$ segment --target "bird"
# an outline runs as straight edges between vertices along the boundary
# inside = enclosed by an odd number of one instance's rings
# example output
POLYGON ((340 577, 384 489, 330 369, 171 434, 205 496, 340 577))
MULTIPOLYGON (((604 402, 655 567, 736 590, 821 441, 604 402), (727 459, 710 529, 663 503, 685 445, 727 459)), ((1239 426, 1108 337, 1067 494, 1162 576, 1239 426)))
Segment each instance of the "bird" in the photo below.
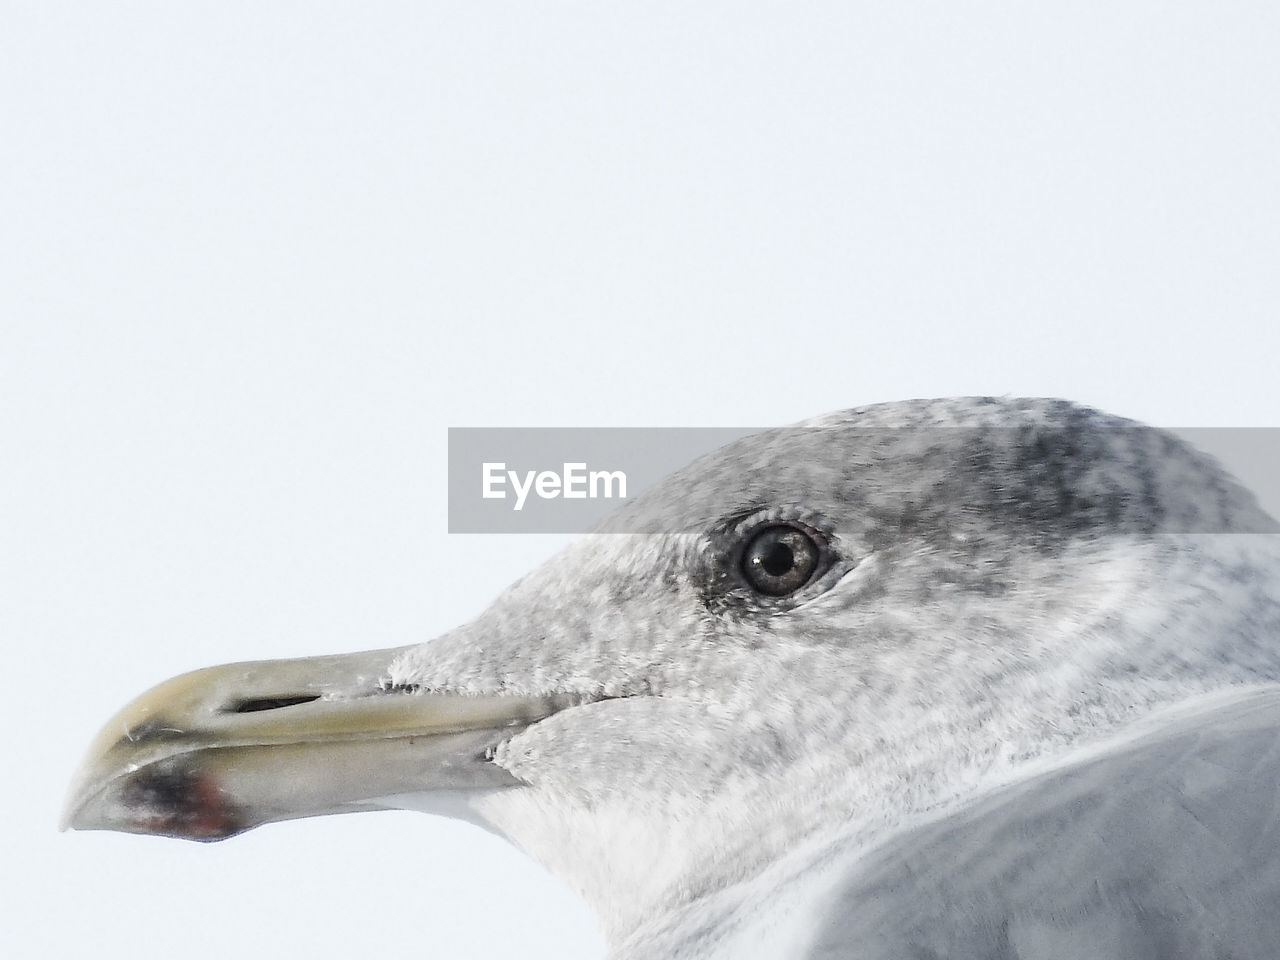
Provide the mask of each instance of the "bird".
POLYGON ((612 960, 832 960, 1273 958, 1280 954, 1280 536, 1280 526, 1221 465, 1165 431, 1064 400, 965 396, 859 407, 748 435, 700 458, 640 494, 509 588, 473 620, 423 644, 343 655, 222 665, 179 676, 136 698, 98 733, 71 785, 63 825, 216 841, 276 820, 373 809, 412 809, 464 819, 504 836, 582 896, 600 922, 612 960))

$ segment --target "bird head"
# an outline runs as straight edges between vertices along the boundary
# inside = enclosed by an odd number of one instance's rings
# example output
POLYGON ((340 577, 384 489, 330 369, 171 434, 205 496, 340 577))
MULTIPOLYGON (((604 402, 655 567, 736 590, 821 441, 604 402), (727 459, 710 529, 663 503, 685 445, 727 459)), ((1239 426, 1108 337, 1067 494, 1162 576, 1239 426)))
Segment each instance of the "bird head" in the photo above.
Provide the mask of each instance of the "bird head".
POLYGON ((71 787, 67 825, 213 840, 275 820, 379 808, 416 808, 475 820, 508 836, 586 896, 616 936, 635 929, 660 904, 692 901, 777 859, 816 829, 881 832, 978 789, 985 780, 1095 735, 1191 690, 1278 678, 1277 653, 1258 645, 1226 651, 1216 590, 1263 590, 1240 579, 1239 545, 1222 551, 1223 534, 1275 531, 1275 523, 1214 463, 1162 432, 1060 401, 965 399, 890 404, 850 411, 745 438, 694 462, 645 493, 510 588, 473 621, 425 644, 342 656, 226 665, 186 674, 145 693, 106 724, 71 787))

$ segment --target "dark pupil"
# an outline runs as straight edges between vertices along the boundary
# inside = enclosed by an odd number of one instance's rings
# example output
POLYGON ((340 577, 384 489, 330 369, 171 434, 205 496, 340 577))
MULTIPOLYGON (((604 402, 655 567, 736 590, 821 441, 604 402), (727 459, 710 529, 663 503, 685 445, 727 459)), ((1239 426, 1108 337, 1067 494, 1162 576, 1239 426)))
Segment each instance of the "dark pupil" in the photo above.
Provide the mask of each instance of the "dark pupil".
POLYGON ((761 566, 769 575, 777 577, 785 574, 792 570, 795 564, 794 552, 790 546, 782 542, 775 542, 769 546, 760 560, 761 566))

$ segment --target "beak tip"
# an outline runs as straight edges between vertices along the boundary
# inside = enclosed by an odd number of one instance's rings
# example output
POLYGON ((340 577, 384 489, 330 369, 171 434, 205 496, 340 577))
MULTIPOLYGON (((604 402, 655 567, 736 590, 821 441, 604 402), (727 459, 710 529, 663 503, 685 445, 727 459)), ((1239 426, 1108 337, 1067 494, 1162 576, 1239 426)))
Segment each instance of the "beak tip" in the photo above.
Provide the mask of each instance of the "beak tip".
POLYGON ((102 828, 101 817, 94 817, 95 808, 101 808, 101 796, 87 795, 78 777, 64 803, 58 822, 58 832, 91 830, 102 828))
POLYGON ((78 773, 67 795, 60 812, 57 825, 59 832, 66 832, 70 830, 83 828, 80 817, 84 802, 79 785, 80 777, 78 773))

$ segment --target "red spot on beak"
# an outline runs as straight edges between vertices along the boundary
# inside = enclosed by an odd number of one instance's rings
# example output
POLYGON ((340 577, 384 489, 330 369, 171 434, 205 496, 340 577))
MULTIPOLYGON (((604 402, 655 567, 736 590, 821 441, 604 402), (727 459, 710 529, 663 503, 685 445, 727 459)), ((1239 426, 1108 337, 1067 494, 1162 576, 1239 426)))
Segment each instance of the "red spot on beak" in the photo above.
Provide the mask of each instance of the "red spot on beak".
POLYGON ((124 802, 133 814, 134 824, 143 832, 186 839, 205 841, 223 839, 245 830, 244 821, 236 805, 230 802, 213 775, 204 772, 166 764, 158 764, 135 773, 123 793, 124 802))

